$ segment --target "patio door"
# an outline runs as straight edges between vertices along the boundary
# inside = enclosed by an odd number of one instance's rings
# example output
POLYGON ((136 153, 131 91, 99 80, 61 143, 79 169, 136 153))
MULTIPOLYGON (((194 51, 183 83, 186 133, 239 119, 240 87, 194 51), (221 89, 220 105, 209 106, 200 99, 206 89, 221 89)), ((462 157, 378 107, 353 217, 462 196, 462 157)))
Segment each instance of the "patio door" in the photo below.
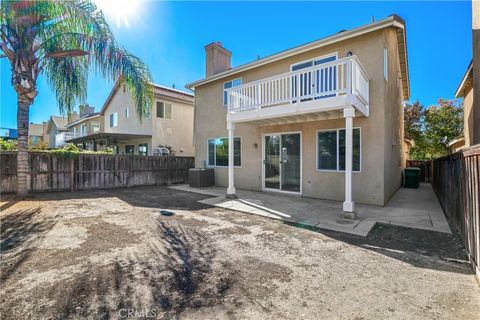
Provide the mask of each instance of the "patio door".
POLYGON ((300 193, 301 179, 301 137, 300 133, 289 133, 283 134, 268 135, 264 136, 264 166, 263 183, 264 189, 278 191, 283 191, 287 192, 300 193))

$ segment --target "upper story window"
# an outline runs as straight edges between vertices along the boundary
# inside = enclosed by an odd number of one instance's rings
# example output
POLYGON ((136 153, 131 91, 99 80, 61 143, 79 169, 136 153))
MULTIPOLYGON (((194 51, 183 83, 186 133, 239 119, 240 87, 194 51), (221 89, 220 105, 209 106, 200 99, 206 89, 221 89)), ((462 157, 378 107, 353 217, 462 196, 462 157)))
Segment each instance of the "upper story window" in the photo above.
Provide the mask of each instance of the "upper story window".
POLYGON ((100 131, 100 124, 97 122, 92 122, 91 124, 92 132, 95 133, 100 131))
POLYGON ((129 108, 127 108, 129 107, 125 108, 125 118, 129 118, 129 108))
POLYGON ((82 134, 86 134, 87 132, 87 124, 81 124, 80 129, 80 133, 82 134))
POLYGON ((387 82, 388 80, 388 52, 387 48, 384 48, 384 78, 387 82))
POLYGON ((160 101, 158 101, 156 102, 157 114, 157 118, 170 119, 172 119, 172 105, 173 104, 160 101))
POLYGON ((116 112, 111 114, 110 113, 109 119, 109 123, 111 128, 119 126, 118 125, 118 113, 116 112))
POLYGON ((242 80, 241 78, 237 78, 237 79, 232 80, 224 83, 224 91, 223 102, 224 106, 227 106, 228 100, 227 92, 226 89, 227 89, 238 86, 242 84, 242 80))

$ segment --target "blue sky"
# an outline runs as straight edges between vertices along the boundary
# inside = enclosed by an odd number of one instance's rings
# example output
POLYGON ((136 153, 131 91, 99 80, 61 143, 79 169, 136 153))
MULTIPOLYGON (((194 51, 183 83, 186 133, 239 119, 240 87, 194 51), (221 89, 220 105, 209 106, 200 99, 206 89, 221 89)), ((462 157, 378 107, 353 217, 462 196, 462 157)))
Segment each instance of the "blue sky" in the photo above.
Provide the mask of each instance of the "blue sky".
MULTIPOLYGON (((150 68, 156 83, 183 88, 186 83, 202 78, 205 71, 203 46, 213 41, 221 41, 226 48, 233 52, 232 65, 236 66, 256 59, 258 55, 262 57, 335 33, 343 29, 349 29, 370 22, 373 15, 377 21, 395 12, 406 20, 411 87, 411 101, 418 100, 425 105, 433 104, 438 97, 452 98, 457 87, 472 57, 471 22, 471 1, 381 2, 170 2, 147 1, 138 3, 137 9, 128 14, 129 28, 123 22, 119 27, 113 18, 109 17, 113 31, 120 43, 143 60, 150 68)), ((0 97, 1 113, 0 126, 16 128, 16 96, 10 84, 10 67, 7 59, 0 59, 1 79, 0 97)), ((59 113, 54 94, 41 78, 38 87, 39 93, 30 111, 30 120, 39 123, 59 113)), ((92 75, 89 80, 88 102, 99 111, 112 87, 112 83, 92 75)))

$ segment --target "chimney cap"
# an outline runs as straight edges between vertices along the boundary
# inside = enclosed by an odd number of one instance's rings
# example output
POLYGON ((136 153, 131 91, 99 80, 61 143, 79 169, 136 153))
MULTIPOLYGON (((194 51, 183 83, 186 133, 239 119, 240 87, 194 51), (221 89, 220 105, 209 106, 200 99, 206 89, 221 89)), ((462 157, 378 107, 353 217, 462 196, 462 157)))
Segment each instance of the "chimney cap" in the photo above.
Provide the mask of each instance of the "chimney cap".
POLYGON ((214 47, 222 51, 224 51, 224 53, 231 56, 232 54, 232 52, 227 49, 223 47, 222 43, 219 41, 214 41, 216 42, 212 42, 204 46, 206 50, 211 47, 214 47))

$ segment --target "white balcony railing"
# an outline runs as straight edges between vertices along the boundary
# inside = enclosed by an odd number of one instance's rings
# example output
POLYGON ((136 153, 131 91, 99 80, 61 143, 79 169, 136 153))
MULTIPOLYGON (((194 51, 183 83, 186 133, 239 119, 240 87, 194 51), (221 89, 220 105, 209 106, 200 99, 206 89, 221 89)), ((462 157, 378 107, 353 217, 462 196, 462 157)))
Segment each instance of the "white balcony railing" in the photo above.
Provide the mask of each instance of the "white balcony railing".
POLYGON ((267 78, 247 83, 242 85, 227 89, 228 105, 228 110, 230 114, 252 111, 293 103, 327 99, 333 97, 343 96, 347 97, 354 95, 362 105, 363 112, 368 115, 369 95, 369 78, 365 70, 356 56, 348 57, 302 69, 277 75, 267 78))
POLYGON ((68 140, 72 139, 76 137, 75 133, 71 132, 62 132, 55 135, 55 147, 61 147, 68 143, 68 140))

